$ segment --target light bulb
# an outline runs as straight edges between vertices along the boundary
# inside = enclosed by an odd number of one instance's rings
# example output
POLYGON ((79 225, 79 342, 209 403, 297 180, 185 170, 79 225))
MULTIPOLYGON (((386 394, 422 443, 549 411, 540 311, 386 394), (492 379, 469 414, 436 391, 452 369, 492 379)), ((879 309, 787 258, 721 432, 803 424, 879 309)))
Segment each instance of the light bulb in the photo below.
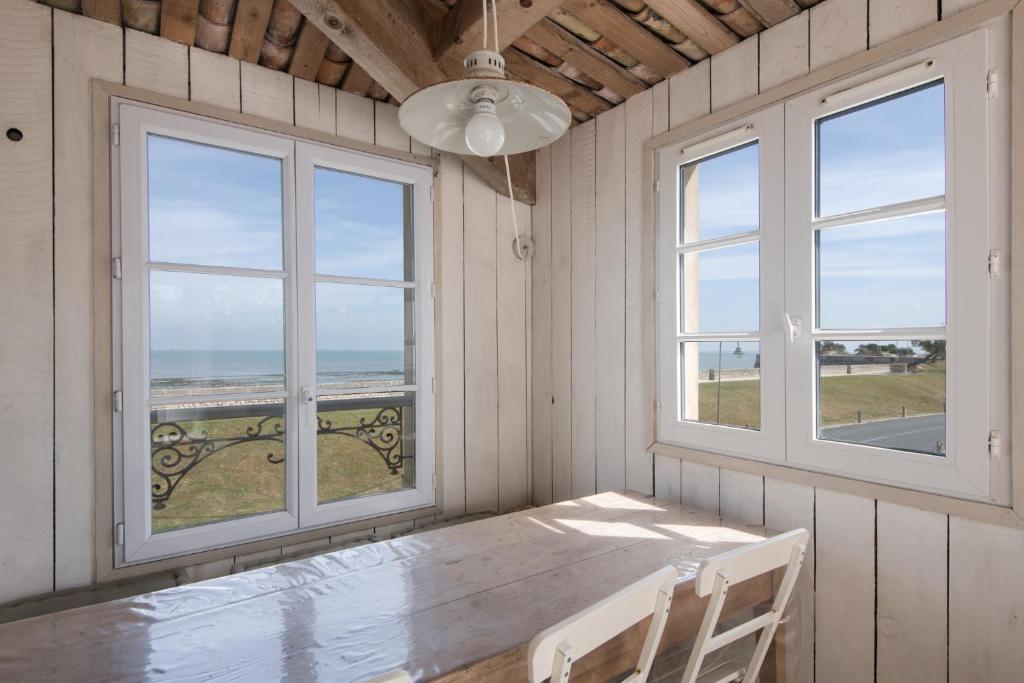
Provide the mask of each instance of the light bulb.
POLYGON ((476 155, 484 157, 495 156, 502 148, 505 141, 505 130, 503 124, 497 116, 493 102, 486 100, 477 100, 475 108, 475 113, 465 127, 465 141, 468 148, 476 155))

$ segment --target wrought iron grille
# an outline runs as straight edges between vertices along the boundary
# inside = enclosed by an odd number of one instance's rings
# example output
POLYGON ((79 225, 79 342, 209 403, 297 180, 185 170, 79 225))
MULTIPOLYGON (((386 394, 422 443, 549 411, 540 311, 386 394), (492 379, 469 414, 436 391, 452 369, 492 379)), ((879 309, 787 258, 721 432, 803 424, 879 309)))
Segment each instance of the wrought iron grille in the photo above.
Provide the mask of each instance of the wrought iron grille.
MULTIPOLYGON (((151 412, 151 460, 152 480, 151 503, 154 510, 163 510, 176 489, 185 477, 199 465, 215 455, 236 446, 264 442, 273 442, 282 445, 282 453, 268 452, 265 457, 268 463, 278 465, 284 462, 284 417, 280 415, 263 416, 254 424, 246 427, 244 434, 230 437, 211 437, 206 430, 188 432, 181 424, 194 420, 215 420, 253 417, 267 406, 251 405, 196 408, 160 409, 162 420, 157 422, 157 411, 151 412)), ((405 462, 415 456, 405 454, 403 447, 403 408, 413 406, 411 398, 376 397, 363 399, 330 400, 318 402, 317 436, 339 436, 355 439, 370 447, 383 461, 393 475, 398 475, 405 462), (350 411, 377 408, 372 418, 360 417, 357 424, 340 426, 320 416, 321 412, 350 411)))

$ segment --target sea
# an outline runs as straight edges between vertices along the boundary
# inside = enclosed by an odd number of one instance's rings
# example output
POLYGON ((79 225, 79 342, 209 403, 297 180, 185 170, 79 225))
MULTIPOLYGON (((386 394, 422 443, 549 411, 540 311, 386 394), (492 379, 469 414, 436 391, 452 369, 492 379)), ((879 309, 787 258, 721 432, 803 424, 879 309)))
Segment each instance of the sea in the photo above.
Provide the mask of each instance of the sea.
MULTIPOLYGON (((211 389, 226 388, 242 391, 251 388, 282 384, 284 373, 284 354, 279 351, 223 350, 214 351, 172 350, 152 350, 150 356, 151 387, 155 390, 172 390, 191 386, 211 389)), ((404 351, 329 350, 317 352, 317 383, 321 385, 355 385, 374 383, 402 384, 404 377, 404 351)))

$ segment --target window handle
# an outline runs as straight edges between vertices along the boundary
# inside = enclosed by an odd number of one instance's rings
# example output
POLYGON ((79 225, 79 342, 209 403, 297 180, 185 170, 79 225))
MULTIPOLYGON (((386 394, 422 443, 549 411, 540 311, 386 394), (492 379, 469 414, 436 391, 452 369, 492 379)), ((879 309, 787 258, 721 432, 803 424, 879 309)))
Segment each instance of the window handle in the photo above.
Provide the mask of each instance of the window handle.
POLYGON ((785 318, 790 342, 794 342, 802 333, 802 319, 798 316, 794 316, 786 312, 785 318))
POLYGON ((301 389, 301 395, 303 403, 307 409, 307 420, 309 424, 314 424, 316 415, 316 395, 312 386, 303 386, 301 389))

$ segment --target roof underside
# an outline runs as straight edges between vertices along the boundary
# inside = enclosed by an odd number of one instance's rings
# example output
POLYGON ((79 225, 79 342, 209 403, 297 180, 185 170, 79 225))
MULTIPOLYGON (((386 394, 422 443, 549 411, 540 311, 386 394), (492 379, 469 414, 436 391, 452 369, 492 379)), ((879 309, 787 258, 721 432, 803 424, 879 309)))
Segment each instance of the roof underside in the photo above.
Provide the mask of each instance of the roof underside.
MULTIPOLYGON (((576 121, 586 121, 640 91, 816 3, 820 0, 566 0, 553 3, 536 0, 536 5, 552 10, 527 27, 518 27, 516 39, 503 48, 510 76, 557 93, 568 103, 576 121)), ((348 56, 287 0, 41 0, 46 4, 83 14, 291 74, 301 78, 382 101, 396 101, 385 87, 369 76, 367 66, 348 56)), ((441 60, 448 40, 455 44, 480 41, 467 27, 473 19, 460 20, 450 13, 478 14, 479 0, 399 0, 420 18, 433 38, 435 54, 441 60)), ((498 2, 500 12, 509 4, 530 9, 535 1, 498 2)))

